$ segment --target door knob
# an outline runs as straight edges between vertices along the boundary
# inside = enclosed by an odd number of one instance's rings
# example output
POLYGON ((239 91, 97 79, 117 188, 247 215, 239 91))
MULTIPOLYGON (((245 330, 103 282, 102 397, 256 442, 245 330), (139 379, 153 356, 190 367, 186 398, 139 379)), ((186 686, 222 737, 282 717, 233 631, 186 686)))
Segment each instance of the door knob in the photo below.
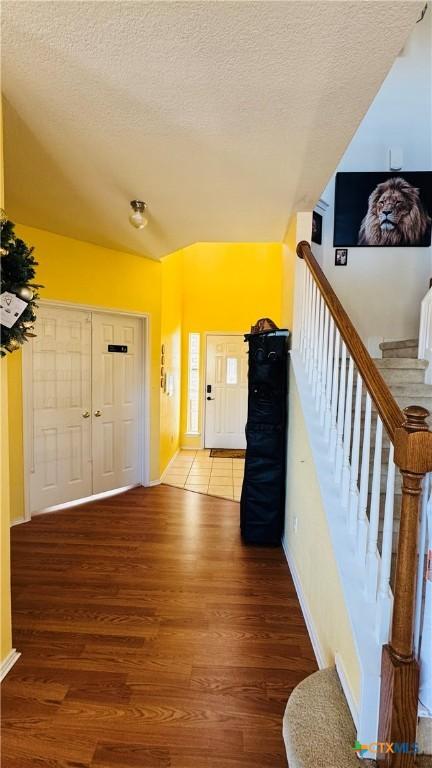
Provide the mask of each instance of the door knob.
POLYGON ((94 413, 95 417, 99 417, 101 416, 101 412, 100 410, 96 410, 94 413))
POLYGON ((206 399, 208 400, 206 401, 211 401, 216 399, 211 397, 209 395, 206 399))
POLYGON ((86 419, 90 417, 90 413, 89 411, 85 411, 82 415, 82 417, 86 419))

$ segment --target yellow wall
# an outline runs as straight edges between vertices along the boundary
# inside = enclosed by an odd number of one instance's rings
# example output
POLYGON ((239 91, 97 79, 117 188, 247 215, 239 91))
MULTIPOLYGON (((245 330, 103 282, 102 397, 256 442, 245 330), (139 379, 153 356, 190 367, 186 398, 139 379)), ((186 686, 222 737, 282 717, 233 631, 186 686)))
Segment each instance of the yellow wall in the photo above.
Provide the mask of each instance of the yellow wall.
POLYGON ((321 497, 316 473, 294 375, 291 366, 290 377, 287 485, 285 532, 285 543, 295 566, 305 600, 327 665, 333 666, 336 652, 340 655, 355 701, 359 703, 361 683, 360 669, 348 616, 321 497), (297 517, 297 532, 293 523, 297 517))
POLYGON ((183 298, 182 289, 182 276, 183 254, 180 250, 162 259, 162 298, 161 333, 161 343, 164 347, 164 354, 163 369, 167 377, 172 375, 174 384, 173 393, 171 397, 161 387, 160 424, 160 473, 161 475, 179 448, 180 430, 181 372, 181 335, 183 298))
MULTIPOLYGON (((136 312, 150 313, 151 403, 150 426, 150 479, 159 479, 159 433, 160 375, 161 273, 160 263, 133 255, 115 251, 22 225, 16 224, 16 232, 27 244, 35 246, 35 256, 39 264, 35 280, 44 285, 40 297, 136 312)), ((9 433, 14 436, 14 447, 10 454, 11 498, 13 505, 11 512, 12 521, 23 517, 23 501, 22 420, 22 391, 20 353, 13 353, 9 365, 9 433)))
POLYGON ((294 285, 295 279, 295 266, 297 258, 296 251, 297 239, 296 234, 297 225, 295 216, 293 216, 288 230, 283 247, 282 264, 282 280, 281 284, 282 294, 282 322, 283 326, 292 329, 293 325, 294 285))
MULTIPOLYGON (((202 436, 187 436, 187 374, 188 334, 195 331, 201 333, 201 380, 204 381, 205 369, 205 332, 249 332, 251 326, 260 317, 270 317, 279 325, 281 321, 282 244, 277 243, 198 243, 183 250, 183 287, 182 373, 181 444, 188 448, 200 447, 202 436)), ((200 429, 202 429, 202 413, 200 413, 200 429)))
MULTIPOLYGON (((9 470, 8 389, 7 371, 8 360, 4 357, 0 362, 0 399, 1 439, 0 443, 1 491, 0 527, 1 539, 0 549, 1 563, 1 580, 0 605, 1 612, 0 663, 10 654, 12 644, 11 629, 10 575, 10 536, 9 525, 10 521, 9 470)), ((3 167, 3 141, 1 103, 0 98, 0 207, 4 206, 3 167)))

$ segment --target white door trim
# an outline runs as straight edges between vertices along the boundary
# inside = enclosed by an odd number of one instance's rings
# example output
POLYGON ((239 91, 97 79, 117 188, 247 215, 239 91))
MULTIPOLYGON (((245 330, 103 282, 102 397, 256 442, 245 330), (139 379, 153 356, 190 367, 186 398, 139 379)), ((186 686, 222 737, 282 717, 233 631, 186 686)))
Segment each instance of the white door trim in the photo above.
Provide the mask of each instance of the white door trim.
POLYGON ((201 415, 202 431, 200 445, 201 450, 205 447, 206 410, 206 387, 207 365, 208 341, 208 337, 215 336, 225 336, 244 337, 246 332, 234 332, 230 331, 226 332, 222 331, 212 331, 203 333, 205 340, 205 348, 203 357, 204 363, 202 379, 202 398, 201 415))
MULTIPOLYGON (((140 458, 141 476, 141 482, 143 486, 150 486, 150 351, 150 326, 151 318, 149 314, 102 306, 83 304, 57 300, 38 299, 38 305, 63 309, 83 310, 96 313, 107 313, 117 315, 124 315, 141 319, 143 348, 142 361, 140 409, 140 438, 141 454, 140 458)), ((27 344, 23 346, 22 365, 23 417, 23 455, 24 487, 24 516, 22 523, 31 520, 30 489, 30 474, 32 467, 32 447, 33 443, 31 431, 32 417, 32 385, 31 381, 32 363, 32 345, 27 344)))

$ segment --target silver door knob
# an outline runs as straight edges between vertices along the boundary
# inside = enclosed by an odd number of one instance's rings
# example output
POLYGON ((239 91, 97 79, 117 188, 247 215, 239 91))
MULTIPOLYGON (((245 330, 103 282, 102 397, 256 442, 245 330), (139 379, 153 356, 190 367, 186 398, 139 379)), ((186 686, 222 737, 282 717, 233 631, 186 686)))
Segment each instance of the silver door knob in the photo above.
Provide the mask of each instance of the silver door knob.
POLYGON ((82 417, 86 419, 90 417, 90 413, 89 411, 85 411, 82 415, 82 417))
POLYGON ((101 416, 101 412, 100 410, 96 410, 94 413, 95 417, 99 417, 101 416))

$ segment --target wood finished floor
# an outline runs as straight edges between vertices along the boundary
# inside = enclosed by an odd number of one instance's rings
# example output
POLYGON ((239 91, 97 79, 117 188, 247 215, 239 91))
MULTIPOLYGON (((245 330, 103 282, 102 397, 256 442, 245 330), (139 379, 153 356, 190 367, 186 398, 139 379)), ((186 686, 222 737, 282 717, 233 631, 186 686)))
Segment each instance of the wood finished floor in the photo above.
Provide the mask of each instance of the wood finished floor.
POLYGON ((2 768, 243 768, 276 768, 287 766, 281 730, 285 702, 294 686, 317 667, 282 550, 244 547, 239 539, 238 503, 165 486, 147 489, 135 489, 112 499, 38 517, 12 530, 13 644, 23 654, 2 685, 2 768))

